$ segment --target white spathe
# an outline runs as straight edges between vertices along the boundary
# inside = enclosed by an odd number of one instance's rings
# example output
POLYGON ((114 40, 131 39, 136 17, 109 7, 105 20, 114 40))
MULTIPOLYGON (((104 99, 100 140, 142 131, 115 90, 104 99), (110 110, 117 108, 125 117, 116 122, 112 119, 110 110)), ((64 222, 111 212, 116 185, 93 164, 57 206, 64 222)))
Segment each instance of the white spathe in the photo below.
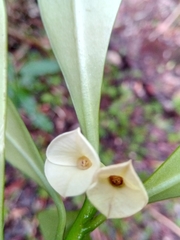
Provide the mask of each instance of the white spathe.
POLYGON ((86 139, 81 133, 79 127, 78 129, 62 134, 57 137, 52 141, 48 147, 46 152, 45 173, 46 177, 50 184, 60 195, 64 197, 73 196, 79 195, 85 192, 92 182, 93 177, 95 173, 100 167, 100 161, 98 156, 96 152, 90 144, 86 139), (80 158, 84 158, 89 161, 90 165, 85 169, 80 168, 78 162, 80 158))
POLYGON ((95 207, 103 214, 108 218, 122 218, 130 216, 136 213, 142 209, 148 202, 148 196, 144 186, 133 168, 131 160, 130 161, 105 167, 103 167, 97 171, 92 184, 86 193, 87 193, 88 198, 95 207), (115 177, 119 177, 123 179, 122 185, 118 186, 113 185, 110 181, 110 177, 115 177))

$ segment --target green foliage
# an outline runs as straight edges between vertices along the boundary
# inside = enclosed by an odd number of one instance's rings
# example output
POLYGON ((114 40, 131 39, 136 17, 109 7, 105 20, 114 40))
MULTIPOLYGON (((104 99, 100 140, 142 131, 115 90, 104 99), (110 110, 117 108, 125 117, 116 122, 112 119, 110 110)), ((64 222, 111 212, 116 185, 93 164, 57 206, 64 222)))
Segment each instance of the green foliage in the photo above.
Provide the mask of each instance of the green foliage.
POLYGON ((26 86, 27 88, 32 87, 37 78, 41 77, 39 76, 52 75, 58 73, 60 70, 58 63, 54 60, 47 59, 43 60, 38 60, 31 62, 29 62, 22 67, 19 73, 21 76, 21 82, 22 86, 26 86))
MULTIPOLYGON (((56 229, 57 229, 58 217, 57 212, 55 208, 51 207, 51 208, 41 211, 38 215, 38 219, 40 224, 40 228, 45 240, 51 240, 55 239, 56 229)), ((64 235, 64 239, 66 238, 66 234, 69 230, 77 217, 78 211, 67 211, 67 214, 66 227, 64 235)), ((81 240, 89 240, 91 239, 89 235, 87 235, 81 240)))
POLYGON ((26 128, 24 124, 20 118, 15 108, 12 103, 8 101, 7 115, 6 138, 6 147, 5 152, 6 158, 11 164, 19 169, 28 176, 32 179, 39 184, 39 185, 47 190, 51 189, 50 188, 49 184, 48 184, 43 172, 43 162, 26 128))
MULTIPOLYGON (((105 107, 104 105, 100 112, 100 138, 103 139, 109 138, 110 134, 118 138, 120 137, 127 147, 124 151, 130 152, 134 152, 138 155, 138 159, 142 159, 147 153, 146 149, 145 144, 148 139, 156 142, 156 139, 153 140, 151 134, 148 134, 150 125, 152 124, 157 125, 164 120, 160 119, 162 108, 159 102, 155 101, 149 101, 144 104, 144 101, 135 97, 133 92, 126 83, 117 82, 112 81, 111 71, 110 76, 106 78, 103 84, 102 93, 102 105, 104 100, 107 103, 105 107)), ((109 157, 105 157, 106 151, 101 151, 102 161, 109 157)), ((113 160, 109 158, 109 163, 113 160)), ((118 71, 118 69, 115 70, 118 71)))
POLYGON ((62 239, 62 232, 64 228, 65 224, 65 211, 63 203, 59 197, 52 188, 47 181, 44 175, 44 164, 38 151, 33 142, 31 137, 24 124, 10 100, 8 101, 7 116, 6 138, 6 142, 5 155, 7 160, 15 167, 32 179, 47 191, 51 196, 55 202, 58 212, 58 229, 56 232, 56 239, 62 239))
POLYGON ((21 104, 22 108, 25 109, 28 114, 29 112, 29 117, 30 119, 33 123, 36 128, 41 129, 48 132, 52 132, 53 128, 53 124, 47 116, 43 114, 38 110, 37 103, 35 97, 31 95, 32 96, 27 96, 23 97, 23 102, 21 104))
POLYGON ((171 156, 150 176, 145 183, 145 186, 147 190, 149 197, 149 202, 156 202, 158 201, 176 197, 180 197, 180 175, 179 171, 180 161, 180 147, 178 147, 175 152, 173 152, 171 156))
POLYGON ((27 62, 17 74, 12 63, 11 58, 9 59, 8 78, 9 76, 8 92, 11 99, 18 109, 24 108, 23 109, 31 121, 35 128, 41 129, 47 132, 52 132, 54 126, 52 122, 47 115, 41 111, 40 104, 44 104, 48 103, 50 105, 55 106, 61 104, 61 92, 49 92, 53 86, 57 86, 61 81, 60 76, 57 75, 60 70, 58 65, 55 60, 39 60, 35 59, 31 62, 27 62))
POLYGON ((57 212, 55 208, 51 208, 46 210, 45 210, 39 213, 38 215, 38 219, 40 224, 40 228, 42 233, 44 237, 44 240, 51 240, 55 239, 57 227, 58 225, 58 216, 57 212))

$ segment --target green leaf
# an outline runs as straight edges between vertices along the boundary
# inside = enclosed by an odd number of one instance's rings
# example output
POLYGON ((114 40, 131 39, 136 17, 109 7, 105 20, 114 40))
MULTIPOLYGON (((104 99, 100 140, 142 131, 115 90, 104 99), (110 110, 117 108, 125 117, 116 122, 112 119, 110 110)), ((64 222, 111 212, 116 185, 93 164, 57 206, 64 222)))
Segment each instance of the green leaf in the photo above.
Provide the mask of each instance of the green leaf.
POLYGON ((5 132, 6 112, 6 99, 7 79, 7 26, 6 11, 4 1, 1 0, 0 3, 0 239, 3 239, 4 219, 4 159, 5 139, 5 132))
POLYGON ((13 105, 9 99, 8 103, 7 114, 6 137, 6 143, 5 154, 6 158, 12 165, 20 170, 46 190, 52 197, 55 203, 58 210, 58 229, 56 233, 56 240, 62 240, 62 237, 65 225, 66 215, 63 203, 61 199, 51 187, 47 181, 44 174, 44 164, 38 151, 33 142, 31 137, 19 115, 16 109, 13 105))
POLYGON ((180 147, 178 147, 162 165, 148 178, 144 184, 148 193, 149 197, 149 201, 150 203, 171 198, 180 197, 180 147))
MULTIPOLYGON (((57 227, 57 222, 58 218, 57 211, 54 207, 49 208, 49 209, 41 211, 38 215, 38 219, 40 224, 40 228, 45 240, 53 240, 55 237, 55 235, 57 227)), ((79 211, 67 211, 66 231, 67 233, 75 220, 79 211)), ((89 235, 87 235, 82 239, 85 240, 89 240, 91 239, 89 235)), ((66 234, 66 232, 64 237, 65 239, 66 234)))
POLYGON ((44 240, 51 240, 55 239, 57 227, 58 225, 58 217, 57 210, 55 208, 51 208, 40 212, 38 215, 38 219, 40 224, 40 228, 44 238, 44 240))
POLYGON ((28 116, 32 122, 33 125, 39 129, 41 129, 47 132, 52 132, 53 128, 53 124, 52 122, 46 115, 39 111, 38 106, 37 108, 37 103, 34 96, 30 95, 28 96, 24 96, 21 104, 23 108, 27 112, 28 116))
POLYGON ((66 227, 65 235, 63 236, 65 236, 64 239, 72 226, 75 220, 76 219, 79 212, 80 211, 67 211, 67 214, 66 227))
POLYGON ((23 66, 23 67, 20 72, 20 73, 22 77, 21 84, 28 87, 29 88, 36 79, 37 77, 46 75, 50 74, 54 74, 59 72, 60 70, 59 66, 57 62, 58 61, 47 59, 43 60, 42 60, 30 62, 23 66))
POLYGON ((53 0, 50 5, 48 0, 39 0, 39 5, 43 21, 55 55, 62 71, 67 85, 71 95, 72 99, 82 130, 84 134, 94 147, 98 151, 99 137, 98 131, 99 107, 102 81, 104 68, 104 64, 110 36, 115 18, 120 4, 121 0, 93 0, 89 1, 81 0, 53 0))
POLYGON ((7 114, 6 139, 6 143, 5 154, 6 158, 12 165, 16 167, 41 186, 47 190, 50 188, 45 177, 43 167, 44 169, 44 164, 39 153, 36 148, 29 133, 26 128, 17 111, 10 100, 8 101, 7 114))

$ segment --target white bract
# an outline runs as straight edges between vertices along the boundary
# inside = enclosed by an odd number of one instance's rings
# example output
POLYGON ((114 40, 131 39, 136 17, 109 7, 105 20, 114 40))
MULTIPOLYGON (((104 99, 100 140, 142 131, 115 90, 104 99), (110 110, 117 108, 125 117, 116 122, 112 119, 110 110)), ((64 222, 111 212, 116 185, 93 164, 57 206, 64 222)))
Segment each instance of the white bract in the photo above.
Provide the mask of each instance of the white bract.
POLYGON ((84 193, 90 185, 92 181, 95 172, 99 169, 100 165, 100 161, 98 156, 96 152, 90 144, 86 139, 81 133, 79 128, 76 130, 62 134, 55 138, 50 144, 47 149, 46 153, 47 159, 45 165, 45 174, 51 186, 63 197, 74 196, 84 193))
POLYGON ((130 160, 127 162, 118 164, 106 167, 102 167, 102 168, 98 170, 93 182, 89 189, 87 191, 87 195, 92 204, 103 214, 108 218, 122 218, 130 216, 141 210, 148 202, 148 196, 146 191, 141 181, 135 171, 130 160))

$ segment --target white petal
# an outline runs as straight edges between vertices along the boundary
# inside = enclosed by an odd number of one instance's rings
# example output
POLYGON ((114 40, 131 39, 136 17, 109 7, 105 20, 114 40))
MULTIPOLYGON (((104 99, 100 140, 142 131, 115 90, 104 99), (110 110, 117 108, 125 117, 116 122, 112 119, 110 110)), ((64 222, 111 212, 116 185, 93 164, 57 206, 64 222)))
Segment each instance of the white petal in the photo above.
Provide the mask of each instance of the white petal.
POLYGON ((53 163, 56 164, 64 166, 77 166, 77 162, 80 157, 84 156, 88 158, 91 162, 91 163, 96 165, 98 166, 100 165, 100 161, 98 156, 96 152, 90 144, 86 139, 81 133, 79 128, 77 129, 60 135, 53 140, 50 144, 47 149, 46 155, 48 160, 53 163))
POLYGON ((45 174, 47 179, 50 184, 61 196, 66 197, 79 195, 85 192, 89 186, 91 184, 94 173, 97 169, 97 165, 92 165, 89 169, 85 170, 81 170, 76 167, 66 166, 61 166, 53 163, 47 160, 46 159, 45 166, 45 174))
POLYGON ((87 191, 87 195, 92 204, 103 214, 108 218, 122 218, 130 216, 141 210, 148 202, 148 196, 146 191, 141 181, 137 175, 132 165, 131 161, 127 161, 129 162, 123 163, 101 168, 97 173, 96 178, 93 183, 87 191), (118 187, 112 186, 109 181, 109 176, 113 175, 122 176, 124 184, 118 187))

